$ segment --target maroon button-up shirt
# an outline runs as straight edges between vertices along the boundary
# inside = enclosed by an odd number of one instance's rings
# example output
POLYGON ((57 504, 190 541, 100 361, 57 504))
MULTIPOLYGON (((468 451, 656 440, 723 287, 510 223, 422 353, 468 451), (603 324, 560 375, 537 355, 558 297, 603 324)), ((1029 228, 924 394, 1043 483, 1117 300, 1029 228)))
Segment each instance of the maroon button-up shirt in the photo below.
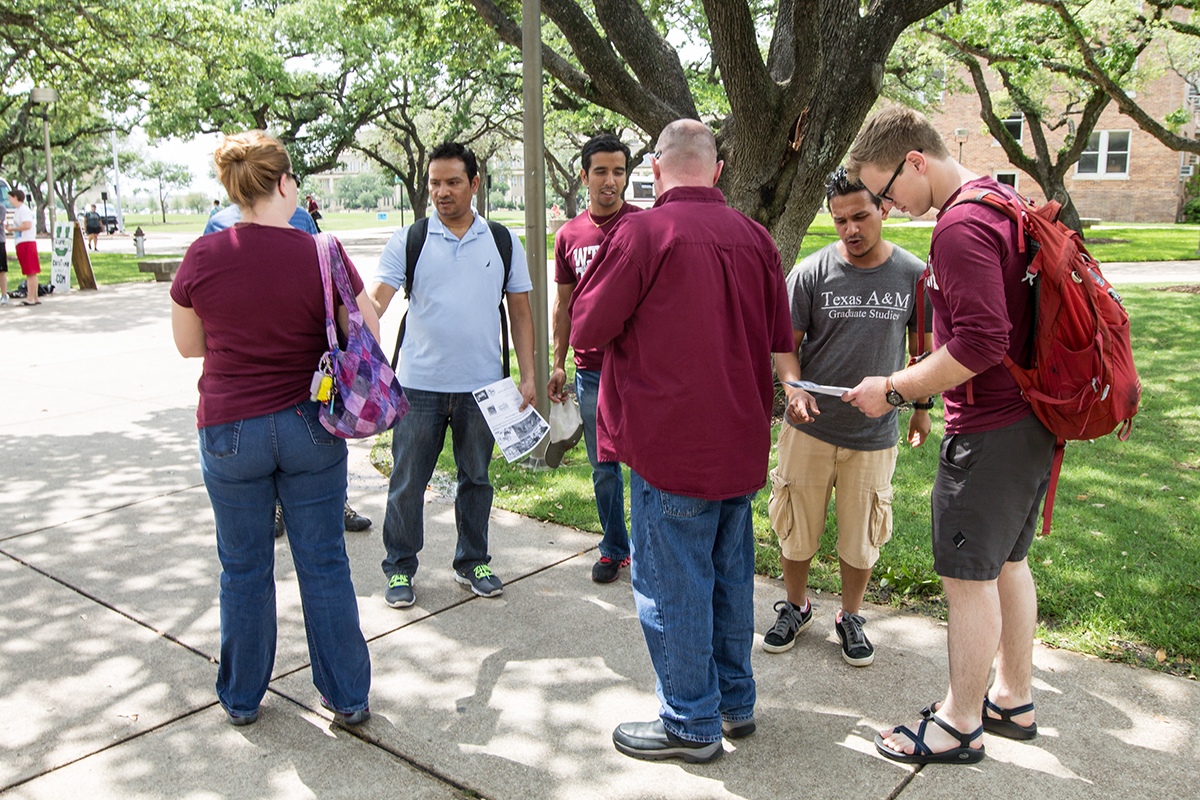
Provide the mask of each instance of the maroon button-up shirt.
POLYGON ((771 352, 790 352, 795 346, 779 253, 765 228, 726 205, 720 189, 705 187, 678 187, 663 193, 651 210, 626 217, 604 241, 571 299, 571 346, 581 348, 605 347, 599 395, 597 423, 600 461, 623 461, 660 491, 715 500, 750 494, 767 483, 773 386, 771 352))

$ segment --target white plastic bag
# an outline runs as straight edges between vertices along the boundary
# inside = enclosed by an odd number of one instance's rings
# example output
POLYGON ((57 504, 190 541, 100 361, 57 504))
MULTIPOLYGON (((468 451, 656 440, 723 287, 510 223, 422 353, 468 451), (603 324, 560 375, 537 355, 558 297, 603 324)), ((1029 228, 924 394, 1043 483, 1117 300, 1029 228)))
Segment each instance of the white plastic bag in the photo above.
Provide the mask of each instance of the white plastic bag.
POLYGON ((550 435, 550 442, 559 442, 569 440, 582 430, 582 419, 574 399, 568 395, 562 403, 552 403, 549 415, 550 435))
POLYGON ((562 403, 552 403, 549 418, 549 439, 545 459, 548 466, 556 469, 561 462, 563 455, 577 444, 583 433, 582 419, 574 399, 568 396, 562 403))

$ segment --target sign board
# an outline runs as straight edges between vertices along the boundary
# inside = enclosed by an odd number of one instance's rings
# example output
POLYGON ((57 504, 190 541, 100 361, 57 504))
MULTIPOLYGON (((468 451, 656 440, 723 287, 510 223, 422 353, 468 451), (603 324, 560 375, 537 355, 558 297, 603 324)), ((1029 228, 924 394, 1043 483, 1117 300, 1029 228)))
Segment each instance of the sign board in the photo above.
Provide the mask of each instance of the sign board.
POLYGON ((73 233, 76 226, 74 222, 69 220, 60 221, 56 220, 52 242, 51 269, 50 281, 55 295, 68 293, 70 286, 70 274, 72 262, 73 233))
POLYGON ((377 212, 377 220, 382 221, 386 221, 388 218, 388 212, 377 212))

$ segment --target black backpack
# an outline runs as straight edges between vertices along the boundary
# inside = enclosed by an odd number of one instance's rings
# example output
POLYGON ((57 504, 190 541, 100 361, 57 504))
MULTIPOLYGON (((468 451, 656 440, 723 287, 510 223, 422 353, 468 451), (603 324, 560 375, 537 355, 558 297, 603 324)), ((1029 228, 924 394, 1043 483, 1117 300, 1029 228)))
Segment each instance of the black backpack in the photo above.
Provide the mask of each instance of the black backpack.
MULTIPOLYGON (((507 318, 504 303, 504 295, 510 275, 513 251, 511 237, 507 228, 498 222, 486 220, 496 246, 501 256, 504 269, 502 288, 499 304, 499 310, 501 325, 501 341, 500 345, 504 377, 510 377, 507 318)), ((406 243, 406 261, 404 295, 406 301, 411 297, 416 265, 425 241, 430 218, 426 217, 417 220, 408 229, 406 243)), ((406 330, 407 308, 400 325, 396 344, 391 362, 391 369, 396 370, 400 351, 406 330)))

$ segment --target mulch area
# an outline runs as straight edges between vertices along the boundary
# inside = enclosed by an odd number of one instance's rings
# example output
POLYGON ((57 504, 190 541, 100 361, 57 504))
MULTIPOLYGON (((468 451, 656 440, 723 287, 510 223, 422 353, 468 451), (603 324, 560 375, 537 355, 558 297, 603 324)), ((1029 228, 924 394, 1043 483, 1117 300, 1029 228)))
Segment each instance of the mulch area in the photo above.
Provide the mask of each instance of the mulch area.
POLYGON ((1176 285, 1161 287, 1154 287, 1154 290, 1158 291, 1177 292, 1181 293, 1200 294, 1200 284, 1179 284, 1181 285, 1176 285))

